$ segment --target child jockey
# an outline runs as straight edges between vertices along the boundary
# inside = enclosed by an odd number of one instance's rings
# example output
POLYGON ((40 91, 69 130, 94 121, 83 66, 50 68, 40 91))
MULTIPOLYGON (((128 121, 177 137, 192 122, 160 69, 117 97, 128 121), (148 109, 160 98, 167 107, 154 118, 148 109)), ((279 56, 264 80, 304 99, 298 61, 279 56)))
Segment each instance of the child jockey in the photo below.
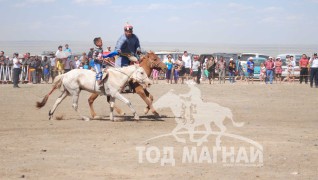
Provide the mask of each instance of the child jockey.
POLYGON ((102 77, 103 75, 102 70, 103 56, 102 58, 103 51, 103 47, 102 49, 103 43, 101 37, 95 37, 93 41, 96 47, 95 47, 93 55, 94 63, 94 69, 96 73, 96 80, 99 86, 102 86, 102 77))

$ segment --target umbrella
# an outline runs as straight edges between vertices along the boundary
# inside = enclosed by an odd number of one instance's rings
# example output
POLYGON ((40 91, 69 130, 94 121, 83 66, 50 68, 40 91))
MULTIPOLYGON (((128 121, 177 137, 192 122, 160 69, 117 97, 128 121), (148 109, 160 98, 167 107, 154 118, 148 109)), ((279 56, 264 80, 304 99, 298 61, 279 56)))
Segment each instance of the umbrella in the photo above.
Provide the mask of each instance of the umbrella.
POLYGON ((71 54, 71 53, 67 51, 60 51, 56 54, 56 58, 61 58, 59 59, 68 58, 71 54))

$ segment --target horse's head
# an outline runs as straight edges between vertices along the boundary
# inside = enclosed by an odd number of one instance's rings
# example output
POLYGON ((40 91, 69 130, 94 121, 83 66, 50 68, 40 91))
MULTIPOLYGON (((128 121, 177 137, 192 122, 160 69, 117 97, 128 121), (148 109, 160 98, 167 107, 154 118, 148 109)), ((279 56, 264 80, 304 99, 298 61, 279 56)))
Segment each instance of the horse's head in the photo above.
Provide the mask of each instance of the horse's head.
POLYGON ((137 68, 134 72, 131 77, 135 83, 136 82, 137 82, 142 85, 143 85, 147 86, 143 88, 145 88, 150 86, 151 85, 151 81, 148 77, 147 73, 145 71, 142 67, 139 67, 139 65, 135 65, 137 68))
POLYGON ((167 68, 167 66, 161 60, 154 52, 151 51, 145 54, 145 55, 141 57, 141 61, 140 66, 144 68, 145 70, 148 69, 150 70, 155 69, 160 71, 161 70, 165 72, 166 72, 167 68))

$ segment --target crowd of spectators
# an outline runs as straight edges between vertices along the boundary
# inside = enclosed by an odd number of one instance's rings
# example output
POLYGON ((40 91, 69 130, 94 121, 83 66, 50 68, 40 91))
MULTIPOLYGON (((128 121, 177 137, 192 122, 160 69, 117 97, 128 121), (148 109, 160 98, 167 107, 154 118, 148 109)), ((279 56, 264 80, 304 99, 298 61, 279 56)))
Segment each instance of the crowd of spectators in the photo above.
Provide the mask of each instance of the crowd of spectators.
MULTIPOLYGON (((14 52, 12 60, 2 50, 0 53, 0 83, 6 83, 13 82, 14 87, 18 87, 18 82, 25 83, 31 83, 36 84, 44 82, 45 83, 53 82, 55 77, 60 74, 66 73, 73 69, 93 69, 94 63, 93 56, 94 48, 90 48, 88 53, 84 52, 78 56, 73 54, 67 43, 64 48, 60 45, 55 54, 51 54, 47 56, 31 56, 29 52, 22 55, 14 52)), ((204 62, 200 62, 198 54, 192 57, 185 50, 183 55, 179 55, 175 61, 170 53, 164 61, 167 66, 167 71, 164 76, 167 84, 175 84, 179 83, 183 84, 185 80, 193 79, 198 85, 202 81, 208 81, 209 84, 214 84, 216 80, 221 84, 226 82, 226 77, 231 84, 238 82, 253 83, 255 79, 254 74, 254 64, 252 56, 249 58, 244 69, 242 63, 239 58, 235 60, 231 57, 228 64, 222 56, 218 59, 212 56, 204 60, 204 62)), ((296 63, 292 56, 286 56, 287 75, 283 79, 282 74, 282 61, 280 57, 275 58, 270 57, 264 62, 260 64, 260 70, 258 78, 262 84, 266 84, 281 83, 285 81, 291 83, 295 81, 294 67, 296 63)), ((310 60, 304 53, 299 62, 300 72, 299 81, 300 85, 304 82, 306 84, 310 83, 310 87, 314 87, 318 88, 318 58, 316 52, 310 60)), ((153 70, 152 75, 154 83, 158 83, 160 72, 153 70)), ((111 52, 110 46, 106 51, 111 52)))
MULTIPOLYGON (((90 48, 89 53, 84 52, 80 55, 73 55, 71 50, 68 44, 65 44, 64 50, 62 45, 58 46, 58 50, 54 53, 46 55, 38 56, 40 55, 31 56, 29 52, 22 55, 17 53, 13 53, 13 58, 9 58, 9 56, 5 56, 5 52, 3 51, 0 52, 0 81, 2 84, 14 82, 14 77, 18 77, 18 82, 23 83, 31 83, 36 84, 53 82, 55 77, 60 74, 66 73, 73 69, 93 69, 94 64, 93 55, 94 48, 90 48), (15 67, 21 71, 14 73, 15 67), (13 62, 17 59, 16 63, 13 62)), ((110 46, 106 49, 110 52, 110 46)), ((19 87, 16 83, 13 87, 19 87)))
MULTIPOLYGON (((186 79, 192 78, 198 84, 202 81, 208 80, 209 84, 213 84, 217 80, 220 84, 225 83, 227 77, 231 85, 237 81, 249 83, 253 83, 255 79, 254 72, 255 67, 253 57, 250 57, 246 63, 246 68, 243 68, 242 62, 239 58, 235 60, 232 57, 227 64, 222 56, 218 59, 212 56, 204 60, 204 62, 199 62, 199 56, 193 56, 193 62, 191 59, 186 50, 183 55, 179 55, 177 60, 173 59, 171 54, 168 54, 166 59, 164 61, 168 68, 168 70, 165 75, 166 82, 167 84, 178 83, 178 82, 183 83, 185 78, 186 79)), ((286 55, 286 60, 287 72, 286 77, 282 77, 283 67, 282 69, 283 63, 281 57, 274 58, 270 57, 265 61, 260 64, 260 70, 258 78, 262 84, 267 84, 280 83, 285 81, 289 83, 295 82, 295 70, 296 62, 293 56, 286 55)), ((308 85, 308 78, 310 81, 310 87, 314 87, 318 88, 318 59, 316 52, 310 60, 305 53, 299 61, 300 72, 299 81, 300 85, 304 82, 308 85)), ((156 83, 158 78, 158 72, 154 69, 153 74, 154 83, 156 83)))

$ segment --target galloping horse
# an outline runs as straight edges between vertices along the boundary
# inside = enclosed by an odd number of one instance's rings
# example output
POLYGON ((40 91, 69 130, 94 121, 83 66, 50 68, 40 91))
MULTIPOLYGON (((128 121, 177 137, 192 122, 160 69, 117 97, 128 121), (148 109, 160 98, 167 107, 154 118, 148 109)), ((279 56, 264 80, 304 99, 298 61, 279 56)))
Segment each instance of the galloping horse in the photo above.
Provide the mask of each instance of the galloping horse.
POLYGON ((101 91, 95 79, 96 73, 92 71, 83 69, 75 69, 65 74, 60 75, 56 77, 53 86, 52 90, 45 96, 41 102, 37 102, 37 107, 42 108, 46 103, 49 97, 55 89, 61 88, 62 93, 56 101, 52 108, 49 112, 49 119, 51 119, 55 110, 60 103, 70 94, 73 98, 73 104, 72 106, 75 111, 79 113, 82 118, 86 120, 90 119, 81 115, 78 110, 78 101, 81 90, 85 90, 89 92, 94 93, 98 95, 108 95, 110 102, 110 120, 114 120, 113 113, 114 104, 115 98, 120 100, 129 106, 134 115, 135 120, 140 119, 135 110, 132 106, 129 100, 120 94, 121 90, 128 80, 132 80, 137 82, 141 84, 149 85, 150 81, 146 73, 143 68, 138 65, 132 65, 127 67, 119 68, 111 68, 107 69, 107 74, 103 81, 104 91, 101 91))
MULTIPOLYGON (((141 57, 139 66, 140 65, 144 70, 149 78, 153 69, 154 69, 166 71, 167 70, 167 66, 163 63, 157 55, 150 51, 148 53, 141 57)), ((153 100, 153 96, 148 92, 148 90, 143 88, 138 82, 134 82, 133 85, 134 91, 144 100, 147 105, 146 109, 145 110, 145 114, 147 114, 151 108, 152 113, 157 116, 159 115, 154 108, 152 104, 153 100)), ((91 115, 93 118, 97 118, 96 114, 93 108, 93 103, 98 96, 98 94, 94 93, 88 99, 91 115)), ((114 108, 118 114, 124 114, 121 109, 115 106, 114 108)))

